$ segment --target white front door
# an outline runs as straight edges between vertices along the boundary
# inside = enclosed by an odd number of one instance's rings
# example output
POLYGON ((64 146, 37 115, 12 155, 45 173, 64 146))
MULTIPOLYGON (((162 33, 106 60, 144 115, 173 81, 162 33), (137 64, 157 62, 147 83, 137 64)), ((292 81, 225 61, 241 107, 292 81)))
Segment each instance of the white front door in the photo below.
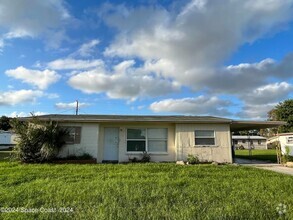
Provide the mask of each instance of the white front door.
POLYGON ((118 155, 119 137, 119 128, 110 127, 108 128, 104 128, 104 156, 103 160, 108 161, 118 161, 118 155))

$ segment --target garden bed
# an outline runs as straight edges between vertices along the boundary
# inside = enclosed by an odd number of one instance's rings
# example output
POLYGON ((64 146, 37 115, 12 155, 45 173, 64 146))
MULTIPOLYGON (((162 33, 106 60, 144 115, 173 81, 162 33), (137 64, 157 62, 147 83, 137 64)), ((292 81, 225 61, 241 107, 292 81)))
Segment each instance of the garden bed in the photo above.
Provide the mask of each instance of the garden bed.
POLYGON ((88 159, 74 160, 66 159, 62 159, 60 160, 56 160, 52 161, 52 163, 57 164, 96 164, 97 162, 97 160, 95 159, 88 159))

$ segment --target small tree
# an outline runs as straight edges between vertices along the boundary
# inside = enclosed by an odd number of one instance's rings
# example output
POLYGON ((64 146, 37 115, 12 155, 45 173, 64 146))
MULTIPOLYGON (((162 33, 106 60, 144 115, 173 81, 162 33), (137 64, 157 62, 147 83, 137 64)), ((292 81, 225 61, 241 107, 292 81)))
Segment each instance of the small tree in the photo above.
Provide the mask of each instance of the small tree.
POLYGON ((57 122, 49 121, 51 122, 43 122, 39 121, 36 117, 32 117, 32 119, 24 122, 17 119, 12 119, 12 125, 15 132, 18 136, 17 141, 17 145, 15 149, 17 154, 16 154, 20 161, 30 163, 35 163, 49 161, 56 157, 60 149, 65 143, 65 138, 67 134, 68 136, 68 131, 59 127, 57 122))
POLYGON ((5 116, 1 116, 0 121, 0 130, 2 130, 6 131, 10 129, 11 129, 10 120, 11 119, 5 116))
POLYGON ((293 99, 289 99, 279 103, 276 107, 268 112, 268 119, 271 120, 275 120, 286 121, 287 123, 288 124, 279 127, 278 132, 283 133, 288 132, 292 132, 293 130, 293 99))

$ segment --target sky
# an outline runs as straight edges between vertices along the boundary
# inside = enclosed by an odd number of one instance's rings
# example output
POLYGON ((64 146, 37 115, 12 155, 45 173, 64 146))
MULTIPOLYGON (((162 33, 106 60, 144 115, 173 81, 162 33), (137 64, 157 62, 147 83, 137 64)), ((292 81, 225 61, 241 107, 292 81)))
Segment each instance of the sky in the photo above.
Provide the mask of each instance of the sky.
POLYGON ((258 119, 263 120, 267 118, 267 112, 280 102, 293 97, 293 0, 172 0, 97 1, 93 0, 82 1, 74 0, 24 0, 20 1, 0 0, 0 115, 15 117, 22 117, 32 114, 75 114, 76 100, 79 100, 79 114, 175 115, 207 115, 239 119, 258 119))

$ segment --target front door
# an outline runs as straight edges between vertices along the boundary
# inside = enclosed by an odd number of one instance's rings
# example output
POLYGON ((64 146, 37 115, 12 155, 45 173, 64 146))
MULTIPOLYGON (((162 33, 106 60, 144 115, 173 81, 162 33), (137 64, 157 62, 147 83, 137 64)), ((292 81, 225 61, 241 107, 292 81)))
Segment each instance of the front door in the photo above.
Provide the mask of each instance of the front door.
POLYGON ((116 128, 113 127, 109 128, 104 128, 104 156, 103 160, 106 161, 118 161, 118 155, 119 137, 119 128, 116 128))

